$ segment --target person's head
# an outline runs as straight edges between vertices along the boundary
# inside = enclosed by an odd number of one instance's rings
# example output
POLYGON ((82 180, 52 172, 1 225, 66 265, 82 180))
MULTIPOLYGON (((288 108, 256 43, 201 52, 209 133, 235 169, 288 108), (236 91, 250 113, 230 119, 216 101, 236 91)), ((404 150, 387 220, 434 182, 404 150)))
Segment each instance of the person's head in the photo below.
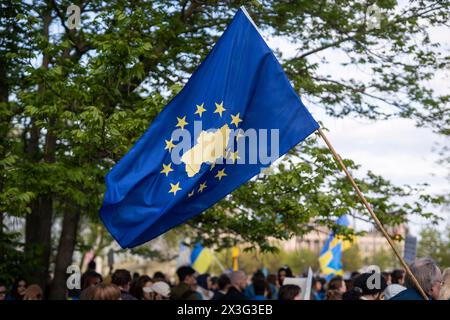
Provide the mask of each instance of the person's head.
POLYGON ((396 269, 392 271, 391 276, 391 283, 394 284, 404 285, 404 281, 405 271, 400 269, 396 269))
POLYGON ((91 270, 84 273, 81 278, 81 289, 83 290, 90 286, 94 286, 102 282, 103 280, 102 276, 98 273, 94 271, 91 270))
POLYGON ((266 279, 268 283, 273 285, 276 286, 277 282, 277 276, 274 274, 269 274, 266 279))
POLYGON ((286 277, 292 277, 293 275, 291 270, 288 266, 284 266, 278 270, 278 281, 280 286, 283 285, 283 282, 286 277))
MULTIPOLYGON (((422 258, 418 259, 410 265, 410 269, 413 274, 417 280, 419 284, 426 293, 434 299, 438 299, 442 282, 442 275, 440 270, 432 258, 422 258)), ((404 283, 405 287, 410 288, 417 290, 417 289, 413 280, 408 274, 406 274, 404 283)))
MULTIPOLYGON (((80 300, 121 300, 121 292, 118 286, 114 284, 108 284, 100 283, 100 284, 86 288, 80 296, 80 300)), ((131 274, 130 277, 131 279, 131 274)))
POLYGON ((14 300, 22 300, 25 293, 26 287, 27 289, 27 284, 26 280, 22 278, 19 278, 15 280, 12 287, 11 294, 14 300))
POLYGON ((383 293, 387 286, 385 278, 379 273, 363 273, 354 280, 352 289, 344 293, 343 294, 343 300, 358 300, 362 299, 369 300, 380 300, 384 299, 383 293))
POLYGON ((202 288, 206 290, 210 290, 210 275, 207 273, 199 275, 196 279, 197 284, 202 288))
POLYGON ((210 277, 210 290, 215 291, 219 290, 218 289, 218 279, 220 279, 216 276, 212 276, 214 277, 210 277))
POLYGON ((346 285, 342 277, 340 276, 334 276, 329 282, 327 286, 327 290, 336 290, 342 293, 346 292, 346 285))
POLYGON ((300 296, 301 290, 300 286, 290 284, 288 285, 284 285, 280 287, 278 295, 279 300, 300 300, 301 298, 300 296))
POLYGON ((149 287, 151 287, 152 283, 151 279, 148 275, 143 275, 134 281, 133 280, 129 291, 131 295, 133 295, 136 299, 141 300, 150 300, 150 295, 145 293, 144 288, 149 287))
POLYGON ((231 283, 229 276, 225 274, 222 274, 218 279, 218 289, 221 291, 227 291, 231 283))
POLYGON ((390 285, 392 283, 391 274, 390 272, 383 272, 381 273, 383 277, 386 281, 387 285, 390 285))
POLYGON ((235 271, 231 272, 229 278, 230 276, 231 285, 235 287, 237 289, 241 291, 244 290, 247 285, 247 279, 245 274, 243 271, 239 270, 240 271, 235 271))
POLYGON ((128 292, 130 288, 131 280, 132 280, 131 275, 129 271, 124 269, 119 269, 115 271, 114 272, 112 276, 111 283, 116 285, 122 291, 128 292))
POLYGON ((0 301, 6 299, 7 289, 6 284, 4 282, 0 282, 0 301))
POLYGON ((439 300, 449 300, 450 298, 450 268, 446 268, 443 273, 442 280, 443 278, 441 290, 440 291, 439 300))
POLYGON ((153 276, 153 278, 152 278, 154 282, 161 281, 167 281, 166 276, 163 272, 159 271, 156 271, 153 276))
POLYGON ((355 279, 356 279, 361 273, 357 271, 353 271, 350 276, 350 279, 354 280, 355 279))
POLYGON ((316 292, 320 292, 322 289, 322 283, 319 278, 313 278, 312 281, 312 290, 314 290, 316 292))
POLYGON ((33 285, 28 286, 24 293, 23 298, 23 300, 42 300, 43 296, 43 292, 40 286, 36 284, 31 284, 33 285))
POLYGON ((196 272, 192 267, 188 266, 183 266, 179 268, 178 268, 176 272, 180 283, 183 283, 191 286, 196 284, 196 280, 195 276, 196 272))
POLYGON ((342 300, 343 294, 340 290, 327 290, 325 296, 325 300, 342 300))
POLYGON ((147 291, 151 294, 152 300, 168 300, 170 297, 170 288, 168 284, 166 282, 162 281, 158 281, 154 283, 153 283, 151 287, 149 288, 145 288, 146 290, 147 291))
POLYGON ((260 296, 265 296, 267 295, 266 284, 264 278, 263 278, 257 277, 259 278, 254 278, 252 282, 255 295, 260 296))

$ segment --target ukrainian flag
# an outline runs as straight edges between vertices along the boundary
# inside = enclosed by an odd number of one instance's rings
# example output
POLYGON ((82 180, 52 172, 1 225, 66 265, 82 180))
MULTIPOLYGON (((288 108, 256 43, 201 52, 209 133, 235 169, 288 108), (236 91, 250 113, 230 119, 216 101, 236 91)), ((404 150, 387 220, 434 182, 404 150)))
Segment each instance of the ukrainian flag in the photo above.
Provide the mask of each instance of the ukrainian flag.
MULTIPOLYGON (((321 270, 326 276, 327 281, 336 275, 343 275, 342 260, 342 252, 346 250, 351 246, 351 242, 347 240, 343 240, 342 236, 337 236, 332 232, 331 232, 319 256, 319 261, 321 270)), ((338 219, 336 223, 339 225, 347 227, 349 226, 349 221, 347 216, 343 216, 338 219)))
POLYGON ((197 243, 194 247, 191 253, 191 264, 192 268, 196 270, 199 274, 202 274, 206 272, 209 268, 212 262, 213 258, 212 252, 207 248, 203 247, 200 243, 197 243))

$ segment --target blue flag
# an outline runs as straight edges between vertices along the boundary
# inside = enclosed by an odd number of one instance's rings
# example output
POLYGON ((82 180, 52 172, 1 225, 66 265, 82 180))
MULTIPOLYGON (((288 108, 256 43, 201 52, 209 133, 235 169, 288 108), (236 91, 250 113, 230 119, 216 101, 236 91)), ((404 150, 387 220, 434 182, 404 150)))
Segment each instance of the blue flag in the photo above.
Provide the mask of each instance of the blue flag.
POLYGON ((122 247, 133 247, 148 241, 201 213, 257 174, 308 136, 319 127, 294 91, 276 58, 261 36, 253 23, 244 11, 239 10, 226 30, 206 58, 191 77, 183 89, 162 111, 143 135, 106 177, 106 191, 100 212, 100 216, 107 229, 122 247))

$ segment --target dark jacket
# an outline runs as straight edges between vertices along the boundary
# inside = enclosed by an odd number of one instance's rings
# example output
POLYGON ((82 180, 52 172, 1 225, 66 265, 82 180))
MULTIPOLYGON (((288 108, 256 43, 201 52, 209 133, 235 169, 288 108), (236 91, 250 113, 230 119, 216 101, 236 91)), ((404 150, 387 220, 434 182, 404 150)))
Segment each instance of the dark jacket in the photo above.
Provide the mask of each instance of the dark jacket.
POLYGON ((221 300, 222 298, 222 296, 223 298, 225 294, 219 291, 215 291, 213 296, 211 300, 221 300))
POLYGON ((227 292, 220 300, 248 300, 246 296, 240 291, 236 288, 232 286, 232 287, 229 288, 227 292))
POLYGON ((402 291, 390 299, 388 300, 424 300, 424 299, 420 293, 416 290, 411 288, 407 288, 407 289, 402 291))
POLYGON ((180 283, 180 284, 176 286, 171 289, 171 299, 174 300, 200 300, 200 298, 198 294, 190 288, 187 284, 183 283, 180 283))
POLYGON ((130 294, 128 292, 124 291, 121 290, 121 300, 137 300, 137 298, 136 298, 130 294))

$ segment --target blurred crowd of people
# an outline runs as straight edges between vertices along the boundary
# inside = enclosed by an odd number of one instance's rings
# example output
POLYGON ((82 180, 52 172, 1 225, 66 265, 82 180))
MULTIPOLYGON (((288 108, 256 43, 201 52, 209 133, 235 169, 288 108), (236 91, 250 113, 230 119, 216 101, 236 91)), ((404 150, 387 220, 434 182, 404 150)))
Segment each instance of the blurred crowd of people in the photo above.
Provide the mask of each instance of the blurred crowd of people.
MULTIPOLYGON (((80 289, 67 290, 67 299, 72 300, 226 300, 302 300, 302 290, 299 286, 292 284, 283 284, 286 277, 295 277, 288 266, 281 267, 276 274, 265 274, 259 269, 250 278, 242 271, 233 271, 224 273, 219 276, 212 276, 208 273, 199 275, 191 266, 181 266, 176 272, 178 280, 176 284, 172 284, 166 274, 159 271, 154 273, 152 277, 148 275, 131 274, 129 270, 121 269, 115 270, 112 274, 105 277, 93 270, 86 271, 81 277, 80 289)), ((371 272, 363 273, 353 272, 347 280, 338 275, 328 280, 315 276, 312 280, 310 300, 420 300, 424 299, 416 287, 411 277, 402 270, 395 270, 391 272, 383 272, 379 274, 371 272)), ((443 273, 433 260, 428 258, 420 258, 410 265, 410 269, 430 300, 450 300, 450 268, 445 269, 443 273)), ((43 291, 37 284, 28 284, 26 279, 18 278, 10 288, 4 283, 0 282, 0 300, 40 300, 45 299, 43 291)))

